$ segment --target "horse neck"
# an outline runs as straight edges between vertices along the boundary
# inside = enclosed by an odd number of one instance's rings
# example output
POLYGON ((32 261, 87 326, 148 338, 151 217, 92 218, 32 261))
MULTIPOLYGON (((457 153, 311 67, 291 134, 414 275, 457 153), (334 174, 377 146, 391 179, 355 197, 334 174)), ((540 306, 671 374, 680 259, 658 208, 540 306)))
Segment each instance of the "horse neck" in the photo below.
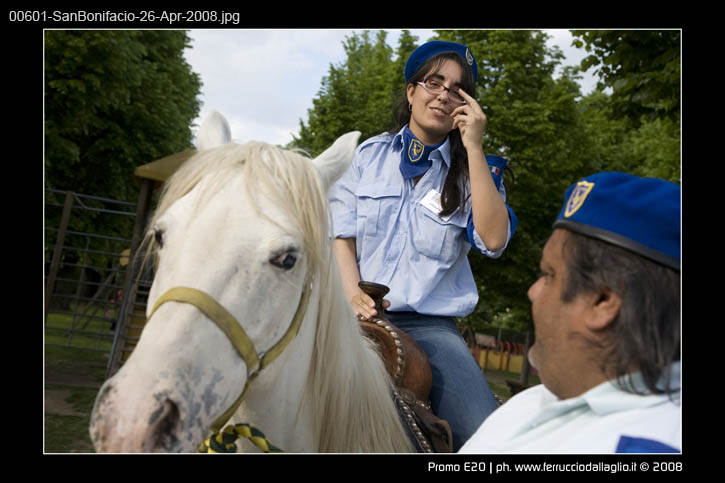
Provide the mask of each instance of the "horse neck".
MULTIPOLYGON (((317 317, 316 311, 309 311, 302 322, 299 333, 276 360, 261 372, 252 385, 249 393, 244 402, 237 411, 233 419, 233 423, 249 423, 265 433, 270 442, 288 452, 318 452, 317 444, 309 408, 303 408, 302 403, 306 389, 307 375, 310 371, 311 357, 315 334, 315 324, 317 317)), ((258 451, 251 443, 241 440, 237 444, 246 445, 244 451, 258 451)))
POLYGON ((344 294, 338 268, 334 258, 330 256, 321 273, 317 327, 304 403, 311 409, 319 452, 410 452, 412 448, 391 397, 391 383, 383 362, 371 342, 364 338, 358 323, 344 294))

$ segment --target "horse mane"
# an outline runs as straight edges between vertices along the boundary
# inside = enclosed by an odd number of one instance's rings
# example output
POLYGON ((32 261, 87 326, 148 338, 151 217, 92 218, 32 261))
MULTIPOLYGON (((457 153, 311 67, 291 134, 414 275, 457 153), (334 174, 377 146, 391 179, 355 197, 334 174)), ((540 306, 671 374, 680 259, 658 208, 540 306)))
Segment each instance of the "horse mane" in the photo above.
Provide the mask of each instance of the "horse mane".
MULTIPOLYGON (((177 200, 196 187, 203 177, 205 181, 197 206, 203 206, 231 176, 244 172, 248 193, 256 193, 261 185, 269 195, 298 222, 303 237, 304 249, 309 259, 308 269, 319 282, 319 292, 315 339, 310 368, 302 404, 312 413, 318 452, 409 452, 414 451, 391 397, 392 384, 376 346, 365 337, 344 294, 336 259, 332 255, 327 196, 315 168, 308 158, 299 152, 284 150, 268 144, 255 141, 240 145, 232 143, 198 153, 187 161, 165 184, 157 209, 149 225, 153 227, 160 216, 177 200)), ((148 230, 145 237, 147 256, 154 251, 153 230, 148 230)), ((263 210, 254 203, 254 197, 249 198, 260 215, 264 216, 263 210)))
POLYGON ((344 294, 336 259, 330 255, 319 272, 321 276, 317 331, 305 401, 313 408, 316 419, 312 427, 319 428, 319 452, 414 452, 406 431, 402 425, 395 405, 391 404, 392 384, 377 347, 363 335, 351 307, 344 294))

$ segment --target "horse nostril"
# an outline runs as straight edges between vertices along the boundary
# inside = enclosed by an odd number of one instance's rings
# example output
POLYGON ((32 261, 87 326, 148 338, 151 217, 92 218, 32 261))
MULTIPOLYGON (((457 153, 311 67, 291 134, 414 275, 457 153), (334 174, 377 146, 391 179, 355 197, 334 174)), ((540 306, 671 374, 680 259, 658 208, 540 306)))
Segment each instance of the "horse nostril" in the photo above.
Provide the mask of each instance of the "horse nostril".
POLYGON ((144 451, 147 452, 172 450, 179 442, 177 436, 180 424, 180 417, 179 410, 176 404, 169 399, 165 399, 162 405, 151 416, 149 420, 149 425, 151 429, 148 437, 144 443, 144 451))

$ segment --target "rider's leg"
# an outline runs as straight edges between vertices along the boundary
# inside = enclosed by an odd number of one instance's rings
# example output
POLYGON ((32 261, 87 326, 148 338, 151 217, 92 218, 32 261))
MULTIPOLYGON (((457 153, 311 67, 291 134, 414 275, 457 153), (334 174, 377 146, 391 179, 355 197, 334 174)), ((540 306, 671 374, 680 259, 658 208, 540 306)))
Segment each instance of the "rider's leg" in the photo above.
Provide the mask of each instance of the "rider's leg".
POLYGON ((497 404, 482 372, 452 319, 445 317, 435 317, 416 314, 403 314, 387 313, 389 320, 412 337, 425 352, 431 366, 433 378, 430 400, 432 408, 437 415, 447 421, 451 427, 453 435, 453 452, 457 451, 478 428, 485 418, 497 408, 497 404))

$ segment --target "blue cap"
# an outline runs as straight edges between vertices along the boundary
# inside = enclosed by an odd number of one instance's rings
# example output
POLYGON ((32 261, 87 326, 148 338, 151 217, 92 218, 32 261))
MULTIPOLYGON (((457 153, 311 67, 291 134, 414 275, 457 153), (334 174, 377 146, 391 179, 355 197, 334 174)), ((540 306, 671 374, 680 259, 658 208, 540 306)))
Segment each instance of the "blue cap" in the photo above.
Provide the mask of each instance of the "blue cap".
POLYGON ((444 41, 430 41, 420 46, 411 54, 406 63, 404 71, 406 83, 413 75, 428 59, 437 54, 445 52, 455 52, 461 55, 472 68, 474 79, 474 83, 478 78, 478 71, 477 64, 473 55, 468 47, 459 43, 444 41))
POLYGON ((606 172, 592 175, 584 178, 568 189, 564 197, 565 203, 554 224, 554 228, 562 228, 614 244, 676 270, 680 271, 681 206, 680 202, 681 188, 676 183, 654 178, 643 178, 624 173, 606 172))

